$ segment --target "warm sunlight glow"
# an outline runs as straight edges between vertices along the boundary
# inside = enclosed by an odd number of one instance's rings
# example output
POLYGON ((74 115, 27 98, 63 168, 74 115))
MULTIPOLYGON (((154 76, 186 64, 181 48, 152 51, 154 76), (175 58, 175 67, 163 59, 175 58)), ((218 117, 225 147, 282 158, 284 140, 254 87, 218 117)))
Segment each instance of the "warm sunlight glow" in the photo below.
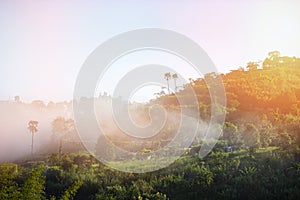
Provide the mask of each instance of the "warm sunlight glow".
POLYGON ((300 0, 190 0, 186 1, 174 0, 153 1, 130 0, 69 1, 33 0, 0 0, 0 200, 60 200, 82 199, 121 200, 190 200, 207 199, 212 200, 261 199, 300 200, 300 0))

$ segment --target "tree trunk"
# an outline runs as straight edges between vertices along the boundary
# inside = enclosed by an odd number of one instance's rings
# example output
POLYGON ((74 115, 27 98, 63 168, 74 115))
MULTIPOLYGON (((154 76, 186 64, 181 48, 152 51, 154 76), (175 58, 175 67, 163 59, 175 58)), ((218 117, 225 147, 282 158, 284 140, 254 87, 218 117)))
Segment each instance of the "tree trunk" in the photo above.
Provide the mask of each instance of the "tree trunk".
POLYGON ((32 138, 31 151, 31 155, 33 155, 33 151, 34 139, 34 133, 32 131, 32 138))
POLYGON ((62 147, 63 143, 62 145, 62 139, 60 139, 59 149, 58 152, 59 158, 61 158, 62 152, 62 147))
POLYGON ((177 91, 177 86, 176 79, 174 79, 175 90, 175 94, 177 91))
POLYGON ((169 96, 170 94, 169 81, 170 80, 167 80, 168 92, 169 96))

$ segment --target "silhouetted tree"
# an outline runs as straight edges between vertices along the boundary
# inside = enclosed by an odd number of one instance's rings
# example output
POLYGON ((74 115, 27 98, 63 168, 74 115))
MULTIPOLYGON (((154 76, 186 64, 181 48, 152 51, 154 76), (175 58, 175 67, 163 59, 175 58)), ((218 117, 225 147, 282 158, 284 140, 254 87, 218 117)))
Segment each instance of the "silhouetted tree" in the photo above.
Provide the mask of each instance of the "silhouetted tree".
POLYGON ((29 121, 28 125, 28 129, 29 131, 32 135, 32 140, 31 149, 31 153, 33 156, 33 151, 34 139, 34 135, 38 130, 38 121, 30 120, 32 121, 29 121))
POLYGON ((244 143, 250 148, 250 153, 253 153, 255 149, 256 148, 260 147, 260 136, 258 131, 255 125, 250 123, 249 123, 245 125, 245 129, 242 136, 243 136, 244 143))
POLYGON ((275 60, 280 57, 280 52, 278 51, 273 51, 268 53, 270 60, 274 61, 275 60))
POLYGON ((79 142, 74 140, 78 139, 78 140, 80 139, 76 138, 76 131, 74 121, 71 119, 66 119, 62 117, 57 117, 52 123, 52 132, 59 140, 59 148, 58 152, 60 156, 62 154, 63 142, 69 140, 69 141, 71 140, 74 142, 79 142))
POLYGON ((280 53, 279 51, 271 51, 273 52, 269 52, 268 55, 269 57, 264 60, 263 64, 263 68, 275 67, 278 66, 279 63, 280 53))
POLYGON ((178 76, 175 72, 172 76, 172 77, 174 81, 175 93, 177 92, 177 82, 178 76))
POLYGON ((258 68, 259 64, 256 62, 249 62, 248 61, 247 66, 248 71, 256 70, 258 68))
POLYGON ((238 127, 234 124, 230 122, 226 122, 224 125, 223 130, 223 138, 227 140, 228 140, 228 144, 231 145, 235 145, 237 143, 237 139, 238 127))
POLYGON ((166 79, 167 83, 168 94, 170 94, 169 80, 171 79, 171 75, 169 71, 168 73, 165 73, 164 78, 166 79))

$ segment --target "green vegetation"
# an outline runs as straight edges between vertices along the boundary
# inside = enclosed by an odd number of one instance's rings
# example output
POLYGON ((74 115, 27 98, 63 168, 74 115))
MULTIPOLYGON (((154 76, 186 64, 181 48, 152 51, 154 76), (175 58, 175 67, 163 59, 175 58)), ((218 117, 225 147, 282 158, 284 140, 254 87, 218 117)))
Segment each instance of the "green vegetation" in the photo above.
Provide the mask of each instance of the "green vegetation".
MULTIPOLYGON (((74 136, 74 121, 58 118, 52 124, 54 136, 60 141, 57 153, 41 157, 35 156, 35 160, 12 163, 4 163, 0 165, 0 199, 88 199, 92 200, 131 199, 137 200, 156 199, 160 200, 171 199, 179 200, 186 199, 278 199, 283 200, 300 199, 300 58, 281 56, 279 52, 271 52, 262 65, 260 70, 258 63, 252 62, 247 63, 247 71, 242 68, 234 70, 227 74, 221 74, 227 94, 226 122, 222 128, 222 135, 213 150, 204 158, 200 159, 198 153, 203 141, 199 136, 189 149, 183 149, 186 153, 167 168, 155 172, 139 174, 125 173, 111 169, 100 163, 92 156, 83 151, 61 151, 69 148, 67 143, 63 145, 62 141, 71 141, 75 142, 79 139, 74 136)), ((172 136, 174 121, 169 120, 166 127, 152 143, 143 141, 142 146, 137 144, 138 140, 129 142, 124 137, 114 142, 133 151, 138 149, 141 154, 153 151, 165 145, 172 136)), ((206 81, 216 78, 215 74, 211 73, 202 78, 191 80, 189 84, 196 92, 200 111, 200 118, 207 123, 211 117, 211 103, 206 81)), ((185 87, 177 92, 177 76, 166 72, 165 76, 168 86, 168 94, 162 91, 158 97, 147 105, 142 106, 143 110, 155 103, 159 103, 170 111, 180 109, 174 93, 170 93, 169 82, 173 77, 177 98, 188 94, 185 87)), ((110 149, 105 148, 105 143, 100 137, 95 151, 98 155, 105 154, 115 158, 112 164, 116 166, 120 165, 132 168, 143 165, 151 166, 155 164, 150 160, 140 160, 138 155, 134 159, 124 162, 110 149)), ((191 115, 195 114, 191 108, 191 115)))
MULTIPOLYGON (((225 152, 221 149, 216 149, 204 159, 199 159, 197 153, 183 156, 167 168, 159 171, 143 174, 137 174, 125 173, 113 170, 99 163, 87 154, 83 153, 64 155, 61 160, 53 160, 55 154, 43 159, 45 166, 36 168, 36 164, 24 163, 18 165, 14 164, 1 164, 0 199, 74 199, 116 199, 228 199, 300 199, 300 149, 283 150, 275 147, 260 148, 254 153, 244 150, 225 152)), ((138 165, 138 160, 131 163, 138 165)))

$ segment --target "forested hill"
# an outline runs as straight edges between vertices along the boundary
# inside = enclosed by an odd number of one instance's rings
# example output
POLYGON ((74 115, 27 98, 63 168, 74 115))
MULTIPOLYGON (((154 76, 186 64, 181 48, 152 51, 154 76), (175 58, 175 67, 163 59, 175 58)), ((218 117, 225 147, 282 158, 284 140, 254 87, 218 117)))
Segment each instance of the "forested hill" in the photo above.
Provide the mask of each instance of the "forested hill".
MULTIPOLYGON (((257 62, 248 62, 246 67, 240 67, 237 69, 225 74, 220 74, 225 88, 229 108, 251 110, 262 109, 266 110, 271 109, 278 109, 281 111, 286 113, 296 111, 294 110, 300 100, 300 58, 284 56, 280 56, 280 52, 274 51, 276 52, 270 52, 269 55, 261 64, 257 62)), ((204 95, 209 95, 205 80, 216 77, 214 72, 209 74, 206 74, 204 78, 200 78, 195 80, 191 80, 190 84, 197 94, 199 102, 208 105, 210 100, 204 95)), ((178 96, 186 94, 185 93, 184 89, 178 92, 178 96)), ((172 100, 172 98, 169 98, 168 103, 175 104, 172 100)))
MULTIPOLYGON (((283 132, 286 137, 290 138, 296 143, 300 144, 300 59, 295 57, 281 56, 279 52, 275 51, 269 53, 268 57, 260 63, 256 62, 248 62, 246 67, 242 67, 225 74, 220 74, 225 88, 227 101, 226 110, 226 124, 230 123, 237 127, 239 132, 243 132, 250 126, 260 133, 261 144, 267 143, 274 144, 275 136, 277 141, 282 141, 280 136, 283 132), (267 132, 272 132, 271 135, 265 136, 265 129, 271 129, 267 132), (273 137, 273 142, 270 141, 273 137)), ((211 116, 211 97, 208 90, 207 81, 217 77, 215 73, 210 73, 201 78, 195 80, 191 80, 188 86, 191 86, 197 96, 200 113, 200 117, 204 120, 209 121, 211 116)), ((162 104, 166 107, 176 109, 179 105, 177 98, 183 97, 189 95, 187 89, 183 89, 174 94, 160 96, 153 102, 162 104)))
MULTIPOLYGON (((241 67, 226 74, 220 74, 226 91, 227 103, 227 109, 228 113, 237 112, 262 110, 263 113, 276 110, 283 113, 299 113, 300 91, 300 58, 283 56, 282 58, 279 52, 275 51, 276 52, 270 52, 268 57, 263 61, 261 65, 257 62, 248 62, 246 67, 241 67)), ((207 87, 206 79, 215 78, 216 73, 209 73, 211 74, 206 74, 204 78, 200 78, 195 80, 191 80, 190 84, 193 88, 198 98, 200 108, 205 110, 205 112, 209 112, 205 107, 209 108, 210 100, 210 96, 207 87)), ((171 105, 176 106, 178 103, 174 94, 169 95, 162 95, 156 100, 167 106, 171 105)), ((177 97, 187 95, 187 92, 183 89, 177 93, 177 97)))
POLYGON ((264 110, 277 109, 284 113, 295 112, 300 99, 300 59, 293 57, 280 57, 278 52, 271 52, 269 57, 265 59, 262 65, 262 69, 258 69, 258 64, 253 62, 249 62, 246 71, 242 68, 238 70, 233 70, 229 73, 222 76, 224 84, 226 89, 228 101, 229 103, 236 102, 236 104, 230 104, 238 109, 245 110, 245 109, 250 110, 262 109, 264 110))
MULTIPOLYGON (((168 111, 164 128, 154 137, 149 141, 138 138, 134 140, 109 124, 111 119, 107 108, 112 99, 108 96, 100 97, 95 103, 101 105, 96 111, 105 116, 105 130, 109 134, 109 139, 118 146, 130 152, 136 152, 135 157, 127 159, 112 148, 108 147, 103 135, 99 138, 94 152, 96 157, 92 156, 88 153, 76 148, 72 139, 76 140, 76 131, 74 121, 60 117, 48 124, 52 126, 53 142, 59 144, 59 148, 55 148, 55 153, 42 155, 37 151, 28 158, 12 163, 0 163, 0 200, 5 199, 124 199, 178 200, 187 199, 279 199, 283 200, 300 199, 300 66, 300 59, 293 57, 283 57, 277 52, 271 52, 259 68, 258 63, 249 62, 247 67, 234 70, 226 74, 221 74, 227 97, 227 108, 220 106, 221 110, 226 111, 226 120, 224 125, 219 123, 221 135, 211 152, 205 158, 199 158, 199 150, 206 140, 199 134, 189 148, 183 148, 178 144, 178 151, 184 152, 182 156, 169 166, 157 171, 139 174, 133 173, 124 173, 110 168, 104 165, 96 159, 106 155, 113 158, 111 164, 129 169, 158 165, 156 159, 146 154, 162 148, 171 141, 177 131, 181 118, 173 111, 180 110, 178 99, 189 95, 188 86, 193 88, 197 97, 196 104, 200 110, 200 117, 204 124, 210 120, 211 97, 208 91, 207 81, 217 78, 216 73, 206 74, 204 78, 191 81, 175 94, 167 94, 163 91, 147 105, 132 105, 132 117, 140 122, 147 122, 148 111, 148 107, 155 103, 161 103, 168 111), (65 139, 64 143, 58 141, 65 139)), ((35 109, 41 111, 44 116, 51 112, 46 109, 55 110, 60 106, 51 104, 46 107, 34 106, 34 109, 24 112, 34 114, 35 109)), ((193 115, 198 113, 195 105, 183 105, 193 115)), ((24 103, 16 102, 9 106, 27 107, 24 103)), ((167 80, 178 78, 167 73, 167 80)), ((152 109, 153 121, 158 116, 152 109)), ((189 126, 185 126, 184 133, 189 133, 189 126)), ((82 99, 83 104, 94 99, 82 99)), ((185 134, 180 138, 185 144, 185 134)), ((44 136, 44 132, 40 130, 38 134, 44 136)), ((48 120, 40 120, 41 125, 48 120)), ((44 152, 47 147, 42 143, 44 152)), ((163 157, 171 157, 167 153, 163 157)), ((13 155, 11 150, 8 156, 13 155)), ((4 119, 8 118, 2 114, 4 119)))

